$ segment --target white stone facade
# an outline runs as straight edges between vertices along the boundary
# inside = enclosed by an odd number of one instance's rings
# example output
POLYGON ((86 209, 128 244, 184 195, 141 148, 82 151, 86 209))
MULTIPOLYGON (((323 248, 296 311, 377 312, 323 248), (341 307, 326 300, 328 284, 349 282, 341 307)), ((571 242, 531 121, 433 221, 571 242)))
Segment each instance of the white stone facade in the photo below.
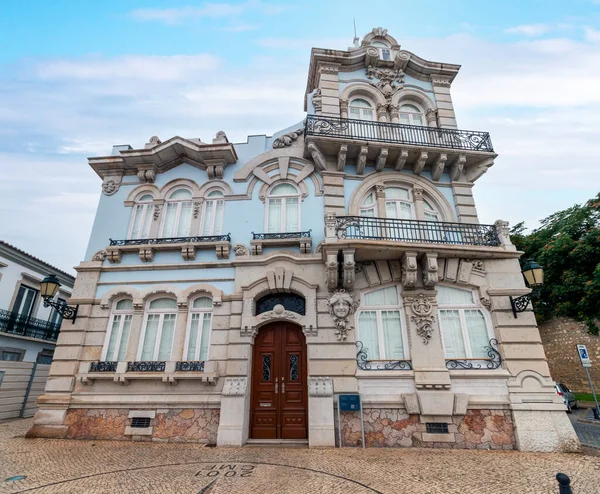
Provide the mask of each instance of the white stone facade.
MULTIPOLYGON (((303 383, 305 438, 310 447, 334 447, 341 431, 343 445, 355 445, 357 416, 343 412, 338 424, 336 405, 339 394, 360 393, 364 409, 367 446, 438 446, 555 451, 576 451, 578 444, 559 397, 555 394, 532 311, 513 316, 508 297, 526 294, 515 247, 510 243, 505 222, 480 226, 472 193, 474 183, 496 158, 488 134, 459 131, 449 90, 460 66, 428 62, 405 50, 384 29, 376 28, 347 53, 316 49, 311 56, 306 97, 307 120, 270 138, 256 137, 235 146, 220 132, 211 144, 176 137, 163 142, 153 137, 143 150, 118 149, 112 157, 90 159, 90 164, 103 180, 103 197, 86 259, 80 263, 72 302, 80 304, 77 322, 63 326, 47 388, 31 436, 125 438, 148 435, 157 440, 213 442, 220 446, 241 446, 251 439, 257 402, 267 410, 273 400, 256 396, 258 362, 252 362, 261 328, 300 327, 307 361, 303 383), (149 411, 150 426, 134 427, 132 411, 149 411)), ((268 370, 266 380, 283 394, 294 377, 273 384, 268 370)))

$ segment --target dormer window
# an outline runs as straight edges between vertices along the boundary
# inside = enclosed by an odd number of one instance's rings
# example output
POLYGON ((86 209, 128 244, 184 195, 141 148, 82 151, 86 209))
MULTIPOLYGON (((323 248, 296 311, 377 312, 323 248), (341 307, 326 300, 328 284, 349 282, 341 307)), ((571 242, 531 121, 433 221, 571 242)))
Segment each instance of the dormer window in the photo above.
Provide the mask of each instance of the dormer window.
POLYGON ((423 112, 418 108, 414 105, 410 104, 405 104, 400 107, 400 123, 408 125, 423 126, 425 125, 425 121, 423 112))
POLYGON ((371 45, 379 49, 380 55, 382 60, 387 61, 391 61, 391 52, 390 47, 383 42, 379 41, 374 41, 376 42, 371 43, 371 45))
POLYGON ((363 120, 374 121, 374 111, 373 107, 370 102, 364 99, 360 98, 355 98, 350 102, 349 106, 350 118, 363 120))

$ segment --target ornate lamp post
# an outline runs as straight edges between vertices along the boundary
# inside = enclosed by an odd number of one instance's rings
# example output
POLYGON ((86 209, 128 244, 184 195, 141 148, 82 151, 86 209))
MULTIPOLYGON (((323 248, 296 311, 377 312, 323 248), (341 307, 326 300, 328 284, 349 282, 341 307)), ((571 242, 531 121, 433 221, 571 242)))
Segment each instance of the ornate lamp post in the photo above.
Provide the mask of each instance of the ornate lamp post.
POLYGON ((44 307, 52 307, 61 315, 63 319, 69 319, 75 322, 78 309, 78 306, 71 306, 59 303, 53 300, 61 285, 58 278, 54 275, 49 275, 40 282, 41 287, 40 290, 43 301, 44 307))
POLYGON ((513 311, 514 317, 517 318, 517 313, 522 312, 526 309, 531 301, 533 296, 538 294, 541 287, 543 285, 544 277, 543 267, 530 258, 523 267, 522 272, 528 287, 533 288, 531 293, 516 298, 510 297, 511 306, 513 311))

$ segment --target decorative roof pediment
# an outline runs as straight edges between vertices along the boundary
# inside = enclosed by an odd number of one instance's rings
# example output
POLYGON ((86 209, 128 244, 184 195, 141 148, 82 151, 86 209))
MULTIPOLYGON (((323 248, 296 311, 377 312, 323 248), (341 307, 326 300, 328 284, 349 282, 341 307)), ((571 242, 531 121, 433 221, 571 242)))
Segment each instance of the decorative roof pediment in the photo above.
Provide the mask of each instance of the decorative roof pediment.
POLYGON ((181 164, 186 163, 202 170, 206 170, 210 178, 222 178, 224 169, 227 165, 234 164, 237 160, 237 155, 233 145, 222 138, 211 144, 191 140, 176 136, 162 142, 157 138, 152 138, 145 149, 126 149, 118 150, 118 154, 112 156, 88 158, 89 164, 101 178, 129 175, 138 175, 141 181, 153 182, 155 174, 167 171, 181 164))

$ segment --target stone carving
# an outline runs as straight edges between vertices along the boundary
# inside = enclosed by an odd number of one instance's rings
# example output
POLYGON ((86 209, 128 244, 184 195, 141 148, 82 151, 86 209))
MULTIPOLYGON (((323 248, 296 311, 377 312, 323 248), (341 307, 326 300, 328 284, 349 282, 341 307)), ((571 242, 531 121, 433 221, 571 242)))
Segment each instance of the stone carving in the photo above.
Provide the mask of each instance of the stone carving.
POLYGON ((315 111, 316 112, 320 112, 322 108, 322 97, 321 90, 319 87, 314 93, 312 96, 311 100, 313 104, 315 111))
POLYGON ((118 191, 119 189, 119 185, 115 180, 109 179, 103 182, 102 186, 102 190, 105 195, 112 195, 118 191))
POLYGON ((342 289, 334 292, 329 300, 329 311, 334 320, 336 327, 335 333, 339 342, 346 340, 348 331, 351 327, 350 320, 358 305, 349 293, 342 289))
POLYGON ((410 304, 413 314, 410 319, 415 325, 417 329, 417 333, 422 339, 424 344, 428 344, 433 334, 433 324, 435 321, 435 317, 433 314, 433 310, 435 301, 435 297, 427 296, 423 294, 419 294, 415 296, 406 298, 407 303, 410 304))
POLYGON ((438 269, 437 254, 425 254, 425 255, 422 261, 423 266, 422 278, 424 287, 429 288, 434 288, 438 280, 438 269))
POLYGON ((218 143, 227 143, 229 142, 225 132, 223 131, 219 131, 216 134, 216 136, 213 140, 213 144, 218 143))
POLYGON ((481 271, 485 271, 485 267, 484 262, 483 260, 472 260, 473 270, 481 271))
POLYGON ((241 256, 248 255, 249 253, 248 247, 243 244, 235 244, 233 248, 234 252, 236 256, 241 256))
POLYGON ((244 396, 247 391, 247 387, 248 377, 234 377, 232 378, 225 378, 225 381, 222 394, 225 396, 244 396))
POLYGON ((92 261, 102 261, 106 260, 107 256, 107 254, 106 250, 102 249, 95 253, 92 259, 92 261))
POLYGON ((349 100, 345 99, 340 99, 339 101, 340 109, 340 113, 343 118, 347 118, 348 108, 349 104, 349 100))
POLYGON ((338 270, 337 253, 327 253, 327 257, 325 265, 326 271, 326 283, 329 290, 331 291, 335 290, 338 286, 338 282, 339 276, 338 270))
POLYGON ((194 218, 198 218, 200 211, 201 205, 202 203, 198 201, 195 201, 193 204, 193 216, 194 218))
POLYGON ((294 141, 295 141, 303 134, 304 130, 302 127, 292 132, 287 133, 275 139, 272 146, 274 149, 287 147, 292 145, 294 141))
POLYGON ((321 66, 319 69, 319 73, 322 74, 328 74, 337 75, 339 71, 339 67, 335 66, 321 66))
POLYGON ((325 158, 322 152, 318 146, 313 142, 309 142, 306 148, 310 152, 316 167, 319 170, 327 170, 327 163, 325 158))
POLYGON ((155 179, 155 171, 151 169, 142 169, 137 172, 138 179, 142 182, 154 183, 155 179))
POLYGON ((379 83, 371 82, 371 85, 379 89, 384 95, 389 105, 392 95, 399 89, 396 84, 404 82, 404 72, 400 69, 396 70, 387 68, 379 68, 369 65, 366 69, 366 74, 368 79, 379 79, 379 83))
POLYGON ((402 273, 402 284, 404 288, 408 289, 412 289, 416 288, 418 275, 418 270, 417 257, 416 253, 406 252, 402 261, 402 265, 401 269, 402 273))
POLYGON ((394 122, 398 122, 400 117, 399 105, 395 105, 389 104, 388 106, 388 110, 390 114, 393 123, 394 122))
POLYGON ((333 396, 333 379, 330 377, 308 377, 308 388, 309 396, 333 396))
POLYGON ((419 200, 423 199, 424 191, 424 189, 419 187, 415 187, 412 189, 413 199, 415 200, 419 200))
POLYGON ((288 311, 284 309, 283 305, 279 304, 274 306, 273 311, 269 311, 260 315, 260 320, 268 320, 277 318, 280 319, 294 320, 294 321, 298 319, 298 314, 291 311, 288 311))
POLYGON ((386 188, 385 184, 377 184, 376 187, 376 196, 379 198, 385 198, 386 188))
POLYGON ((429 124, 433 122, 436 122, 437 124, 437 116, 438 114, 436 109, 431 109, 431 108, 426 110, 426 119, 428 123, 429 124))
POLYGON ((498 233, 508 239, 510 235, 509 225, 508 221, 498 220, 494 223, 494 225, 498 233))
POLYGON ((156 222, 159 218, 161 213, 161 205, 159 204, 155 204, 154 207, 153 216, 153 218, 156 222))
POLYGON ((349 291, 352 291, 354 287, 355 277, 355 269, 354 250, 348 249, 343 251, 343 277, 342 284, 343 288, 349 291))
POLYGON ((443 76, 432 76, 432 82, 433 86, 444 87, 449 88, 451 84, 448 78, 443 76))
POLYGON ((150 136, 149 142, 153 147, 161 143, 162 142, 158 136, 152 136, 151 138, 150 136))
POLYGON ((485 297, 481 297, 480 300, 481 304, 489 311, 491 311, 491 301, 489 298, 485 297))

